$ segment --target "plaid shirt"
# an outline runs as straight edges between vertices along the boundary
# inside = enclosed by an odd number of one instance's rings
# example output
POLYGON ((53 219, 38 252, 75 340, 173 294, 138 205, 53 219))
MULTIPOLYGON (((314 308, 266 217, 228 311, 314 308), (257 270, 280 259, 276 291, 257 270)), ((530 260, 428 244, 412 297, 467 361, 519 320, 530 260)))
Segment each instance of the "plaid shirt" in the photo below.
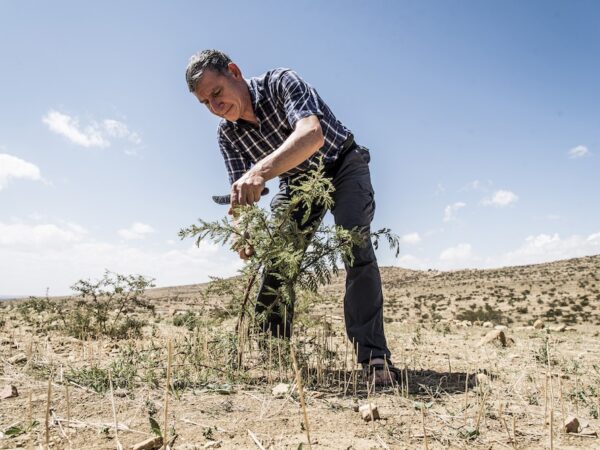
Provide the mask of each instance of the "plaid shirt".
POLYGON ((250 93, 256 118, 259 124, 258 128, 240 118, 236 123, 222 119, 218 127, 218 142, 226 165, 231 185, 257 162, 280 147, 293 131, 298 120, 314 114, 319 118, 324 138, 324 146, 308 159, 293 169, 281 175, 281 178, 306 171, 315 164, 321 155, 326 165, 336 160, 341 146, 351 133, 333 114, 314 88, 299 77, 297 73, 289 69, 279 68, 267 72, 263 75, 246 80, 250 93))

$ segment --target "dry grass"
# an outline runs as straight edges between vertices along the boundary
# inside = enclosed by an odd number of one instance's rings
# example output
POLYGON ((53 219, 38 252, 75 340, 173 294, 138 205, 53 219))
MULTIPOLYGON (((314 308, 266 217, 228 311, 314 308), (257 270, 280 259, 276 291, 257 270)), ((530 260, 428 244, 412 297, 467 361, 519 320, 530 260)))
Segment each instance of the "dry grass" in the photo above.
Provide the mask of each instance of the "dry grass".
POLYGON ((223 448, 296 448, 307 442, 305 420, 295 381, 301 378, 313 449, 368 448, 598 448, 598 438, 563 433, 562 424, 568 414, 590 423, 588 429, 600 431, 600 346, 598 321, 600 256, 539 265, 487 271, 419 272, 393 268, 382 269, 386 299, 386 332, 396 365, 404 370, 402 383, 393 389, 367 389, 345 338, 341 308, 342 278, 322 290, 320 302, 300 310, 295 343, 300 377, 294 372, 287 345, 278 341, 263 341, 250 329, 244 335, 242 353, 234 331, 237 315, 229 313, 227 299, 202 295, 203 285, 151 290, 146 296, 156 307, 156 315, 138 316, 146 322, 141 339, 83 341, 65 336, 59 329, 40 330, 17 311, 19 301, 1 304, 0 353, 0 385, 13 384, 20 396, 0 401, 0 432, 12 428, 16 436, 0 439, 0 448, 44 446, 46 439, 45 419, 48 410, 48 437, 51 448, 117 448, 117 439, 126 448, 152 436, 150 417, 177 450, 219 445, 223 448), (505 332, 515 343, 505 348, 492 343, 476 346, 488 330, 477 319, 488 319, 509 326, 505 332), (355 404, 368 401, 377 404, 382 420, 366 423, 354 409, 355 404), (270 389, 279 382, 290 383, 291 391, 283 398, 274 398, 270 389), (566 323, 575 330, 560 332, 547 330, 556 323, 566 323), (528 325, 540 317, 549 326, 537 331, 528 325), (23 353, 25 361, 11 363, 11 357, 23 353), (476 323, 460 321, 456 317, 472 317, 476 323), (169 358, 168 343, 172 341, 172 354, 169 358), (186 321, 174 320, 187 313, 186 321))

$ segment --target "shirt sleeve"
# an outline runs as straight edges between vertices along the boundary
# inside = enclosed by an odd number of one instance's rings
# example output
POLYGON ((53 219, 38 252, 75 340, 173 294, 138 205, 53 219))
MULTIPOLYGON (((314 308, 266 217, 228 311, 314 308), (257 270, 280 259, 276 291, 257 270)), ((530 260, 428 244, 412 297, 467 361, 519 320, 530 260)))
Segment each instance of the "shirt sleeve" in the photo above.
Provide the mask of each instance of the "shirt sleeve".
POLYGON ((295 128, 296 123, 301 119, 315 114, 320 120, 324 115, 320 107, 320 98, 315 89, 306 82, 295 72, 289 69, 282 69, 275 77, 275 93, 284 106, 285 114, 291 127, 295 128))
POLYGON ((251 163, 238 151, 234 147, 230 141, 222 132, 219 127, 218 138, 218 142, 222 156, 223 156, 230 184, 232 184, 251 168, 251 163))

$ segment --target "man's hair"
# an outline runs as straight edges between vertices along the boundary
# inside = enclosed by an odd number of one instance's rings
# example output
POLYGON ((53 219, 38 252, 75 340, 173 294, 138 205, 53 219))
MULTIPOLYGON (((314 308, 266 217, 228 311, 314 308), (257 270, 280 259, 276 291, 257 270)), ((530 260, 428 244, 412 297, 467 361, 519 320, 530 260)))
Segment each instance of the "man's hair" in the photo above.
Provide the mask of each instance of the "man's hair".
POLYGON ((224 75, 227 74, 228 64, 232 62, 229 56, 218 50, 208 49, 197 53, 192 56, 189 61, 186 70, 186 81, 190 92, 195 92, 196 86, 204 71, 208 69, 224 75))

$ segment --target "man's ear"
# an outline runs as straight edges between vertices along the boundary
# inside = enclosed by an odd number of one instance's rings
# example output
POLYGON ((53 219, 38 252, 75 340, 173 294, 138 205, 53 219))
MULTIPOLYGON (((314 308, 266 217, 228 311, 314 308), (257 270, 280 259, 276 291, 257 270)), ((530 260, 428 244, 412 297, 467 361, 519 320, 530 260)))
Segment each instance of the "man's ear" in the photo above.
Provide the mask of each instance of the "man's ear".
POLYGON ((228 69, 235 79, 240 79, 242 78, 242 74, 240 69, 235 63, 231 62, 229 63, 228 64, 228 69))

